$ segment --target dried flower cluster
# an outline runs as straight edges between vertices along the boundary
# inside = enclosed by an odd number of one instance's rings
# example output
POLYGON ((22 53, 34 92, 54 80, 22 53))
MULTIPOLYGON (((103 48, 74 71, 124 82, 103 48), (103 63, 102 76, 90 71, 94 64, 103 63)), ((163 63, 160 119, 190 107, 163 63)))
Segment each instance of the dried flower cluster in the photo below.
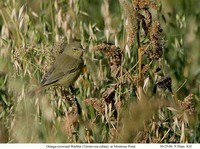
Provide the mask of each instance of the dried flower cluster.
POLYGON ((109 63, 111 70, 111 75, 116 78, 119 77, 120 71, 121 62, 122 58, 122 53, 120 49, 121 48, 119 48, 114 45, 110 44, 106 44, 102 43, 104 44, 100 44, 94 47, 95 50, 103 52, 109 59, 109 63))
MULTIPOLYGON (((105 114, 105 110, 106 106, 112 105, 111 106, 112 110, 117 110, 116 109, 117 107, 115 105, 116 102, 115 97, 115 90, 117 87, 117 85, 116 85, 113 87, 108 88, 103 92, 102 97, 104 97, 100 99, 94 98, 85 99, 83 102, 85 105, 89 105, 91 106, 102 115, 105 114)), ((116 111, 115 111, 114 115, 116 118, 116 113, 117 115, 116 111)))
POLYGON ((193 115, 195 112, 194 104, 192 100, 193 100, 193 94, 190 94, 186 97, 185 97, 183 101, 178 100, 178 104, 181 110, 182 111, 186 111, 189 115, 193 115))
POLYGON ((168 89, 172 94, 172 80, 170 76, 165 76, 167 77, 162 77, 161 79, 156 82, 156 85, 157 87, 163 89, 164 90, 168 89))
POLYGON ((134 43, 136 34, 137 26, 137 18, 134 16, 136 16, 136 12, 134 8, 133 7, 133 6, 129 1, 125 0, 119 0, 120 4, 122 5, 123 9, 125 12, 125 14, 127 18, 126 26, 127 40, 129 45, 135 44, 134 43))
POLYGON ((143 63, 142 65, 142 75, 144 75, 148 72, 150 68, 148 64, 144 65, 143 63))
POLYGON ((115 91, 116 85, 115 87, 111 87, 106 90, 103 94, 103 97, 106 103, 109 104, 111 103, 113 106, 115 102, 114 97, 115 99, 115 91))
POLYGON ((101 114, 104 114, 105 112, 105 101, 102 99, 92 98, 88 98, 90 99, 85 99, 83 102, 84 105, 91 106, 97 111, 101 114))
POLYGON ((125 12, 127 18, 126 27, 127 36, 128 44, 133 46, 137 32, 140 28, 138 25, 141 21, 142 23, 142 27, 145 33, 145 35, 146 37, 149 31, 150 26, 151 27, 152 20, 152 16, 149 10, 149 7, 154 9, 157 10, 158 8, 155 2, 154 1, 146 0, 133 0, 133 3, 128 2, 130 1, 124 0, 119 0, 119 1, 123 8, 125 12), (144 12, 145 16, 141 14, 144 12))
POLYGON ((150 7, 156 10, 158 9, 158 8, 155 2, 150 0, 133 0, 134 5, 141 9, 145 9, 150 7))
POLYGON ((164 45, 161 34, 162 30, 162 29, 159 22, 158 21, 154 21, 152 24, 150 32, 150 40, 152 44, 152 50, 147 51, 150 53, 148 53, 149 59, 153 59, 158 60, 160 58, 162 58, 163 48, 164 45))

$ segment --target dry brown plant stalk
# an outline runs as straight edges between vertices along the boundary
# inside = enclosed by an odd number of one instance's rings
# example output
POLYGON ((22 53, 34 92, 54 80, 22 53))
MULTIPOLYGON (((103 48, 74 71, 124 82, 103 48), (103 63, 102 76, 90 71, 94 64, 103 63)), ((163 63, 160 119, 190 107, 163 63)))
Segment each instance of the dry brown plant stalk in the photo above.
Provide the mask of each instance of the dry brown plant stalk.
POLYGON ((119 0, 120 4, 122 5, 123 9, 125 12, 127 19, 126 26, 127 40, 129 45, 133 45, 135 40, 136 33, 137 27, 137 20, 135 19, 138 19, 134 16, 136 16, 136 12, 133 6, 129 1, 125 0, 119 0))

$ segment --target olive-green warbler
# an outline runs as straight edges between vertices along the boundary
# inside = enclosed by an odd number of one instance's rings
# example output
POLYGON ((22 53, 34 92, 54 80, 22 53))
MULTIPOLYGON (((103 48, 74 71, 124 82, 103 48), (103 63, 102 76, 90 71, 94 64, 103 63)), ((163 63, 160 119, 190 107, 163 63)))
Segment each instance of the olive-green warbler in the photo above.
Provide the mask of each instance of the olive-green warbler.
POLYGON ((41 86, 42 88, 48 86, 60 85, 63 86, 68 87, 74 83, 76 81, 80 74, 84 65, 83 58, 82 60, 83 53, 83 49, 79 41, 75 41, 63 47, 63 51, 56 59, 53 65, 43 78, 41 82, 41 86))

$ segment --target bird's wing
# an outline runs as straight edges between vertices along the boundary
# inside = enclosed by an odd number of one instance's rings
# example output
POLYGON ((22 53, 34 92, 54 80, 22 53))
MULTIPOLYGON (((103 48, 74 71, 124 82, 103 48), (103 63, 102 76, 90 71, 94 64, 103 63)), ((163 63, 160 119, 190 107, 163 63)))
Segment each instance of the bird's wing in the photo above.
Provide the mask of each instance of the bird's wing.
POLYGON ((56 82, 62 78, 70 73, 71 73, 77 70, 78 68, 79 70, 80 64, 80 60, 77 59, 67 55, 63 54, 59 55, 61 56, 58 56, 53 66, 50 70, 49 75, 47 75, 47 77, 42 80, 45 80, 41 82, 42 86, 50 85, 51 84, 56 82))

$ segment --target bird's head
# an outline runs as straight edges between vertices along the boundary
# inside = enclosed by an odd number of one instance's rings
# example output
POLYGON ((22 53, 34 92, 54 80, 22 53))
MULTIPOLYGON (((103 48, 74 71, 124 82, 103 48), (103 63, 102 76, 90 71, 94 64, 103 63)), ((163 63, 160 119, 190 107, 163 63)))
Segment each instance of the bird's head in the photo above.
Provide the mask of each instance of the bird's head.
POLYGON ((67 45, 66 46, 64 49, 64 52, 65 54, 73 57, 78 59, 82 57, 84 49, 83 48, 80 41, 74 41, 69 44, 67 45))

